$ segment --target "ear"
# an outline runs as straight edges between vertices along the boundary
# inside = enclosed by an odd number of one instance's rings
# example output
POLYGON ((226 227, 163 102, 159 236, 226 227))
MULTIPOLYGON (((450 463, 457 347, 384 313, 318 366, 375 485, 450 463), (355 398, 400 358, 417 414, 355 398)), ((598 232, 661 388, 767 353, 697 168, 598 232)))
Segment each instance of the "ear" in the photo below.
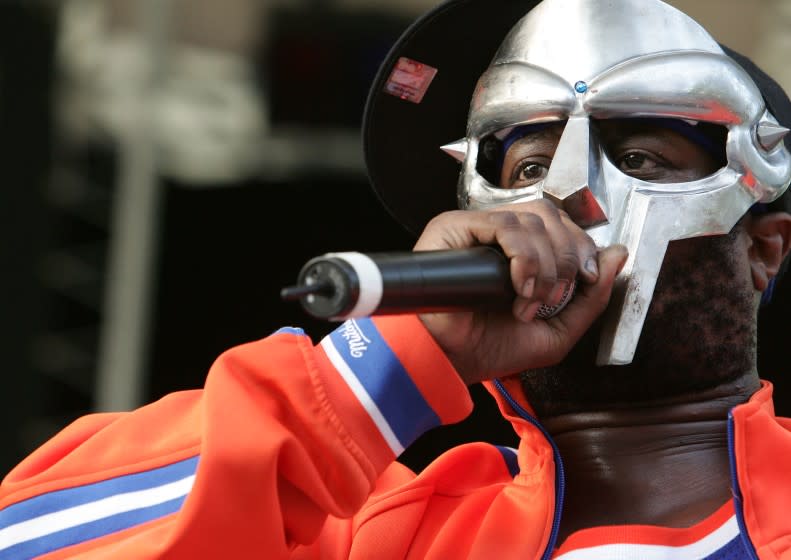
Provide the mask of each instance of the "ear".
POLYGON ((774 212, 760 215, 750 215, 751 219, 746 221, 745 228, 751 240, 748 251, 753 281, 755 288, 762 292, 766 289, 771 279, 776 276, 785 257, 791 248, 791 215, 784 212, 774 212))

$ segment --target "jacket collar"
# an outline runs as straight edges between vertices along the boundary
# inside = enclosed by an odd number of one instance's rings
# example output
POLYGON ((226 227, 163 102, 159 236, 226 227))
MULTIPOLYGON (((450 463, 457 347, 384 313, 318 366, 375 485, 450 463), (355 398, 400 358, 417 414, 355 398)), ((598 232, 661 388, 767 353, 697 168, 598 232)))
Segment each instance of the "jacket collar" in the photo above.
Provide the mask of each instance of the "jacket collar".
POLYGON ((741 513, 743 524, 760 558, 786 558, 791 552, 791 514, 788 509, 791 502, 791 420, 775 416, 772 395, 773 388, 771 383, 764 381, 761 389, 754 394, 749 401, 731 410, 731 448, 735 470, 734 477, 736 484, 734 491, 737 501, 741 498, 741 513))
MULTIPOLYGON (((791 419, 776 417, 772 398, 773 386, 769 381, 762 381, 762 387, 745 403, 733 408, 730 414, 732 463, 735 486, 734 491, 742 524, 760 558, 778 559, 791 553, 791 515, 788 508, 791 503, 791 419)), ((538 427, 519 414, 493 382, 484 382, 485 386, 494 397, 502 414, 512 425, 520 438, 519 460, 521 468, 535 463, 544 464, 552 460, 552 446, 538 427)), ((523 393, 518 374, 501 380, 500 385, 520 407, 533 416, 533 410, 523 393)))

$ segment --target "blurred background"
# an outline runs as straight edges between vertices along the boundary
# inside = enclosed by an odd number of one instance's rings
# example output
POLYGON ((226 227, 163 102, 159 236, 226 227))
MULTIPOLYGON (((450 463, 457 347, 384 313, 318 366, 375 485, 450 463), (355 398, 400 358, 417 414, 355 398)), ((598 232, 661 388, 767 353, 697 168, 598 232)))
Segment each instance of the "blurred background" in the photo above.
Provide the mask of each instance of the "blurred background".
MULTIPOLYGON (((4 365, 0 390, 0 475, 76 417, 93 411, 127 410, 172 391, 200 387, 212 360, 227 347, 265 336, 283 325, 301 325, 316 341, 333 327, 306 317, 297 306, 280 302, 279 288, 293 283, 302 264, 311 257, 332 250, 373 251, 410 248, 413 240, 381 208, 368 187, 358 135, 364 101, 378 65, 408 23, 438 2, 423 0, 1 0, 0 5, 0 127, 3 186, 0 192, 3 308, 0 335, 4 365)), ((791 0, 688 0, 671 2, 702 22, 721 41, 750 56, 791 91, 791 0)), ((488 438, 507 445, 512 436, 477 388, 475 416, 461 425, 423 438, 403 459, 417 469, 440 450, 462 440, 488 438)), ((774 305, 761 318, 761 372, 778 385, 778 411, 791 415, 791 390, 782 343, 789 291, 781 286, 774 305)))

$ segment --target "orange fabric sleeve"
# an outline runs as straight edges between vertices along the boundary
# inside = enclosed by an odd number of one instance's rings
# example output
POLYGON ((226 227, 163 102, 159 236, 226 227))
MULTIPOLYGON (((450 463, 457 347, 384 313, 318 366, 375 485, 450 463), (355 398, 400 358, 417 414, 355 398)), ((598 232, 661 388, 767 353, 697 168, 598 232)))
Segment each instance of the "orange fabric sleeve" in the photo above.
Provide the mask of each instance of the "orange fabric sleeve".
POLYGON ((284 329, 261 341, 239 346, 221 355, 211 369, 204 390, 177 393, 130 413, 90 415, 73 423, 9 473, 0 487, 0 558, 148 558, 247 557, 260 554, 273 558, 287 557, 296 547, 316 542, 331 515, 334 540, 332 556, 342 557, 350 544, 350 532, 339 525, 360 509, 374 489, 380 475, 404 447, 432 425, 458 421, 470 412, 472 405, 466 387, 415 316, 347 322, 316 346, 298 329, 284 329))

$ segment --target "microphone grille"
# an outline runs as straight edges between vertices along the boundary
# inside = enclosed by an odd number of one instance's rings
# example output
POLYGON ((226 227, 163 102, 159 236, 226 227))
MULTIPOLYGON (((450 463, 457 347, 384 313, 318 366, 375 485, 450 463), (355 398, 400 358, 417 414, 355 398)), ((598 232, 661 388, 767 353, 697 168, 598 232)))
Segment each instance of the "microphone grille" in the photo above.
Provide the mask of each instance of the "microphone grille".
POLYGON ((536 318, 545 320, 555 316, 564 308, 573 297, 576 285, 576 281, 572 281, 567 287, 563 294, 560 302, 555 305, 550 305, 544 304, 540 306, 536 314, 536 318))

